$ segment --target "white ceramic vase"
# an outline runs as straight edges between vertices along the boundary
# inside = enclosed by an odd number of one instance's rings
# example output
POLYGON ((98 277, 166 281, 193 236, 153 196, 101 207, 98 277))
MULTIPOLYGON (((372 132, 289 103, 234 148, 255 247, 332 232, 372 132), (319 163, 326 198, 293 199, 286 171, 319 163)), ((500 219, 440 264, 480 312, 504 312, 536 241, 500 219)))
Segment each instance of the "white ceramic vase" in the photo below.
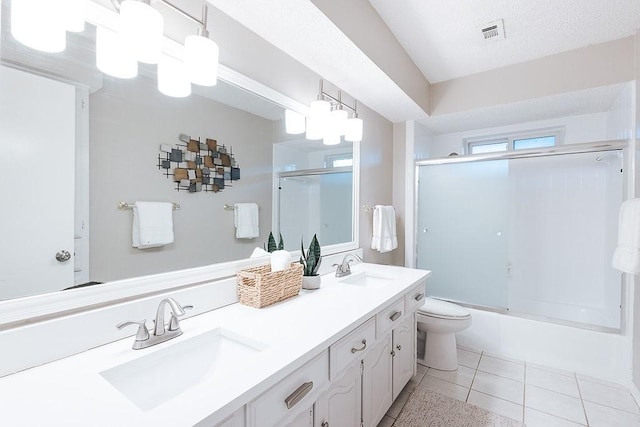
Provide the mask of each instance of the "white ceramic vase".
POLYGON ((313 276, 302 276, 302 288, 305 289, 310 290, 314 290, 319 288, 321 284, 321 277, 320 275, 317 275, 313 276))

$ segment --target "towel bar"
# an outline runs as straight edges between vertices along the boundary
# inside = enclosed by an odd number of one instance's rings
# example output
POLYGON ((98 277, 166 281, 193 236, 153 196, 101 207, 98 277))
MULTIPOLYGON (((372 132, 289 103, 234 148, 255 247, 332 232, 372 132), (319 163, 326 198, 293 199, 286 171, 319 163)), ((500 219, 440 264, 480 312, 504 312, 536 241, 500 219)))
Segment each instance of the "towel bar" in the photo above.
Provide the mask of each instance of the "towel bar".
MULTIPOLYGON (((120 202, 117 204, 117 208, 121 210, 128 210, 133 209, 134 203, 120 202)), ((173 207, 173 210, 177 210, 180 209, 180 205, 177 203, 172 203, 173 207)))
MULTIPOLYGON (((225 204, 224 203, 223 208, 226 211, 234 211, 234 207, 233 205, 225 204)), ((258 206, 258 209, 261 210, 261 208, 262 207, 258 206)))

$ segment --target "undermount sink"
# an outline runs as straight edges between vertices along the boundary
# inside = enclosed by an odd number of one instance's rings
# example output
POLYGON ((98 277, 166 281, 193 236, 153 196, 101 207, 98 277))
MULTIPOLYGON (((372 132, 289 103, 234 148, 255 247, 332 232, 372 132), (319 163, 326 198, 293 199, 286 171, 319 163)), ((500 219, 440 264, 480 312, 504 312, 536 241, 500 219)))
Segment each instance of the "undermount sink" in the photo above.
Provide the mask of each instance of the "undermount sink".
POLYGON ((218 328, 173 344, 168 341, 166 347, 99 373, 120 392, 142 410, 147 411, 171 399, 201 382, 222 377, 228 378, 229 372, 236 368, 241 370, 245 361, 267 347, 263 344, 223 328, 218 328))
POLYGON ((360 271, 362 272, 353 273, 345 278, 339 279, 339 283, 368 287, 380 287, 391 283, 394 279, 378 275, 365 271, 360 271))

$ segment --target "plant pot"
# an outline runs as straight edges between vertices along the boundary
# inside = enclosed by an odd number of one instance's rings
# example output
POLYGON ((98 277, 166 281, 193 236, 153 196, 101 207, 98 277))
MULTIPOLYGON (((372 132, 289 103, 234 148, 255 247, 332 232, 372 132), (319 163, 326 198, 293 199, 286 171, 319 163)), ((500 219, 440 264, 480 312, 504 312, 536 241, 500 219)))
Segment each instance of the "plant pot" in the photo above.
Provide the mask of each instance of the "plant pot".
POLYGON ((314 290, 319 288, 321 284, 321 277, 320 275, 316 275, 314 276, 303 276, 302 279, 302 288, 305 289, 310 290, 314 290))

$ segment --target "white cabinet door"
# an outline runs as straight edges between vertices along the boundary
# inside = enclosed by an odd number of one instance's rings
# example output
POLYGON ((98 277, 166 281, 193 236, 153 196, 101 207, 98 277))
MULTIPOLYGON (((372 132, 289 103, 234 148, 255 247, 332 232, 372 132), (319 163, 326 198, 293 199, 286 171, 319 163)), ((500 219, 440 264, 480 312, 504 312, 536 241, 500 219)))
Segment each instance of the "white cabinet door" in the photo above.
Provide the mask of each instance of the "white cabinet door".
POLYGON ((245 423, 244 406, 238 410, 233 414, 218 424, 214 427, 245 427, 245 423))
POLYGON ((416 353, 416 336, 415 313, 411 313, 405 320, 392 331, 393 353, 393 400, 395 400, 405 386, 415 373, 416 353))
POLYGON ((358 361, 352 364, 337 381, 332 382, 329 390, 320 397, 316 405, 317 410, 316 427, 355 427, 360 425, 361 419, 361 403, 362 399, 361 388, 361 361, 358 361))
POLYGON ((284 422, 281 426, 292 427, 314 427, 313 421, 314 415, 313 405, 306 410, 303 411, 292 419, 284 422))
POLYGON ((391 344, 391 333, 389 333, 374 347, 368 352, 364 359, 364 365, 362 386, 363 412, 363 425, 366 427, 376 427, 383 417, 393 401, 392 394, 392 367, 391 344))

